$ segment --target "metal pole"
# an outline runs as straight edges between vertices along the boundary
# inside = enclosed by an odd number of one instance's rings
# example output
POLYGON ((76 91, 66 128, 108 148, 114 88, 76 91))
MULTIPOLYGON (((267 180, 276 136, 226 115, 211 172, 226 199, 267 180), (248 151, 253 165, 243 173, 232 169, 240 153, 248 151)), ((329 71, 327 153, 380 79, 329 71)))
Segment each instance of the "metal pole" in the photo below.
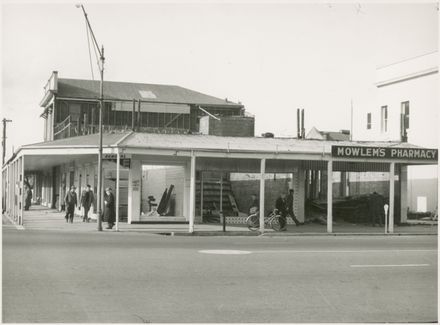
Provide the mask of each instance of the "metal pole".
POLYGON ((203 171, 201 171, 200 174, 200 179, 201 177, 200 184, 200 193, 201 191, 200 196, 201 194, 200 201, 200 214, 202 222, 203 220, 203 171))
POLYGON ((260 164, 260 181, 259 210, 259 216, 260 232, 264 234, 265 227, 264 221, 265 209, 265 204, 264 206, 265 199, 265 173, 266 159, 262 157, 260 164))
POLYGON ((135 131, 135 106, 136 102, 134 98, 133 101, 132 116, 132 131, 135 131))
POLYGON ((327 231, 328 233, 332 233, 332 224, 333 220, 332 213, 332 174, 333 170, 332 165, 332 160, 328 160, 327 173, 327 231))
POLYGON ((389 233, 388 232, 388 215, 389 205, 385 204, 384 207, 385 221, 384 219, 385 223, 384 221, 385 227, 385 234, 389 233))
POLYGON ((391 164, 390 162, 389 182, 390 189, 389 190, 389 217, 388 222, 389 220, 389 225, 388 227, 389 233, 393 233, 394 223, 394 180, 395 168, 395 164, 393 161, 391 164))
POLYGON ((101 64, 100 69, 100 74, 101 78, 100 83, 100 96, 99 119, 99 139, 98 162, 98 177, 97 200, 98 226, 97 230, 102 231, 102 175, 102 117, 104 106, 103 81, 104 83, 104 60, 105 62, 104 53, 104 46, 100 49, 91 26, 86 12, 83 5, 76 5, 77 8, 81 8, 83 12, 89 29, 91 33, 94 44, 98 52, 99 52, 101 64))
POLYGON ((24 154, 21 158, 21 183, 20 181, 21 195, 20 199, 21 201, 21 206, 19 220, 19 225, 23 225, 24 206, 24 201, 23 199, 25 194, 24 187, 24 154))
POLYGON ((141 100, 138 100, 138 107, 137 122, 137 130, 138 132, 140 128, 140 124, 141 110, 141 100))
POLYGON ((13 121, 5 118, 4 117, 2 121, 3 123, 3 130, 2 147, 2 151, 3 149, 2 156, 2 166, 3 166, 5 162, 6 148, 6 124, 7 122, 11 122, 13 121))
POLYGON ((298 139, 301 138, 300 123, 300 110, 298 107, 297 112, 297 137, 298 139))
POLYGON ((120 154, 118 149, 117 153, 117 157, 116 176, 116 231, 120 230, 119 229, 119 204, 120 198, 119 194, 120 178, 120 154))
POLYGON ((223 228, 223 232, 227 231, 226 230, 226 219, 223 213, 223 179, 223 175, 221 175, 220 182, 220 217, 222 222, 223 228))
POLYGON ((101 67, 100 72, 101 76, 100 87, 100 96, 99 119, 99 140, 98 163, 98 185, 97 194, 98 196, 97 201, 98 225, 97 230, 102 232, 102 158, 103 148, 102 141, 103 143, 102 124, 102 118, 104 106, 103 88, 104 78, 104 47, 102 47, 101 56, 100 58, 101 62, 101 67))
POLYGON ((189 201, 190 199, 189 206, 189 232, 192 233, 194 232, 194 228, 195 208, 195 170, 196 158, 193 151, 192 153, 191 151, 190 173, 190 190, 189 201))

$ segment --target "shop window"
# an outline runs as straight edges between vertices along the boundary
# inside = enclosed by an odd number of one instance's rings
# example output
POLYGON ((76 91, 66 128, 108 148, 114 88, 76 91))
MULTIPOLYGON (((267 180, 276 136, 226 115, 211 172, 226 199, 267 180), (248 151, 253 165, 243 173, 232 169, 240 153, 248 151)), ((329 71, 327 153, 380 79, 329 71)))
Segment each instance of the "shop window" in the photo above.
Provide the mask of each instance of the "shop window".
POLYGON ((401 128, 401 138, 403 142, 406 142, 407 140, 407 130, 408 130, 410 126, 409 121, 409 112, 410 108, 409 105, 409 101, 406 101, 401 103, 401 124, 400 122, 401 128))
POLYGON ((387 128, 388 112, 388 107, 386 106, 382 106, 381 109, 381 132, 383 133, 387 132, 387 128))

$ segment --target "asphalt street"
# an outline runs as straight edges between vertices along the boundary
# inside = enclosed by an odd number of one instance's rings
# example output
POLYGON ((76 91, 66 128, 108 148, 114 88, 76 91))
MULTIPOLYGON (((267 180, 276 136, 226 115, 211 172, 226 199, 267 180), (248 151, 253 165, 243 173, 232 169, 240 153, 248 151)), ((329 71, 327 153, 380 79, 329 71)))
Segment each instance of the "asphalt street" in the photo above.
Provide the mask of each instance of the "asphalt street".
POLYGON ((416 236, 268 237, 218 237, 164 236, 144 233, 72 232, 21 230, 6 226, 3 230, 3 322, 54 322, 85 323, 116 322, 132 323, 187 322, 195 323, 282 322, 437 322, 437 236, 416 236))

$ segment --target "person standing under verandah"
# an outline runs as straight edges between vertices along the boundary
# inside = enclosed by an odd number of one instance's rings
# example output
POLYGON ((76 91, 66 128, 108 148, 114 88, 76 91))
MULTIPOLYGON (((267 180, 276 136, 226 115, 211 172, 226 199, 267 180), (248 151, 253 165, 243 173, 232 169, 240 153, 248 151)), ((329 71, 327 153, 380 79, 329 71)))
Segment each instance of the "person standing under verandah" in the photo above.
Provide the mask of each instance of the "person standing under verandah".
POLYGON ((106 229, 112 229, 114 225, 115 221, 115 200, 114 196, 110 187, 107 187, 104 194, 104 220, 108 222, 107 223, 108 225, 106 229))
POLYGON ((281 194, 276 200, 275 204, 275 208, 280 216, 279 218, 280 228, 281 231, 286 231, 286 222, 287 224, 286 217, 287 213, 286 200, 286 195, 285 193, 281 193, 281 194))
POLYGON ((32 199, 32 191, 30 187, 28 186, 27 185, 26 190, 25 205, 24 210, 27 211, 28 211, 31 205, 32 199))
POLYGON ((88 184, 85 189, 82 193, 81 198, 81 205, 83 208, 83 222, 89 222, 88 213, 94 201, 94 195, 92 191, 91 190, 91 186, 88 184))

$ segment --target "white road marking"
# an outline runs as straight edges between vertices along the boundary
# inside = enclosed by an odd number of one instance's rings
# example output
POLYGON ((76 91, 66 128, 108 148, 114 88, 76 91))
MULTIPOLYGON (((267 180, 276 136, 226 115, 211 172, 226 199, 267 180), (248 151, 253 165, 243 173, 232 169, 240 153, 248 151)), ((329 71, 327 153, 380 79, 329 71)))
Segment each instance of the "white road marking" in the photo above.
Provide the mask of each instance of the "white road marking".
POLYGON ((238 255, 251 254, 251 252, 250 251, 234 250, 200 250, 199 253, 211 254, 230 255, 238 255))
POLYGON ((437 253, 438 249, 402 249, 396 250, 398 249, 394 250, 264 250, 252 251, 255 253, 377 253, 390 252, 394 253, 399 252, 433 252, 437 253))
POLYGON ((417 267, 430 266, 430 264, 392 264, 388 265, 350 265, 350 267, 362 268, 379 267, 417 267))

